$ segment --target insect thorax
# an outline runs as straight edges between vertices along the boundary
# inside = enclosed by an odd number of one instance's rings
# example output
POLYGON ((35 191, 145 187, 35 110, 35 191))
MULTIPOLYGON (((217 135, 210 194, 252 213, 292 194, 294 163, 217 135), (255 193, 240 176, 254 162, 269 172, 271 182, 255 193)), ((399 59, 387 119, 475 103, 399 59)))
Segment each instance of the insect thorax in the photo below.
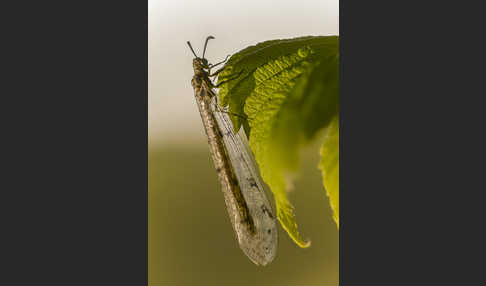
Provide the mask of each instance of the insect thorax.
POLYGON ((194 87, 201 90, 200 95, 205 95, 211 97, 216 96, 212 89, 213 88, 213 84, 209 77, 209 67, 206 59, 202 58, 194 58, 193 60, 194 76, 192 82, 194 87))
POLYGON ((208 77, 209 75, 207 71, 209 68, 208 64, 206 59, 196 58, 194 58, 193 61, 193 68, 196 76, 204 76, 208 77))

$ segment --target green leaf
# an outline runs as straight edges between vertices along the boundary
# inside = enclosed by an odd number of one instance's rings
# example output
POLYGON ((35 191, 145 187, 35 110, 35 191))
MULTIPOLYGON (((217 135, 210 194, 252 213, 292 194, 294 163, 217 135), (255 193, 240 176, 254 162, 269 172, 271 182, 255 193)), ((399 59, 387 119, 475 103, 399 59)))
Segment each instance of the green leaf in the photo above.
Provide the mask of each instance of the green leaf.
POLYGON ((306 247, 311 244, 303 240, 298 231, 293 208, 288 199, 287 193, 292 183, 292 176, 298 172, 299 162, 299 150, 317 136, 318 131, 325 129, 337 114, 339 109, 338 68, 338 36, 309 36, 291 39, 267 41, 247 48, 232 56, 218 77, 218 82, 224 82, 219 90, 221 106, 229 106, 230 115, 236 131, 243 125, 249 137, 250 146, 255 155, 263 179, 269 186, 275 197, 278 218, 282 226, 299 246, 306 247), (247 121, 240 117, 246 117, 247 121))
POLYGON ((327 131, 326 137, 320 151, 321 159, 318 167, 321 169, 323 177, 323 183, 326 189, 327 194, 330 200, 331 207, 333 211, 333 217, 339 229, 339 116, 335 116, 332 121, 327 131))

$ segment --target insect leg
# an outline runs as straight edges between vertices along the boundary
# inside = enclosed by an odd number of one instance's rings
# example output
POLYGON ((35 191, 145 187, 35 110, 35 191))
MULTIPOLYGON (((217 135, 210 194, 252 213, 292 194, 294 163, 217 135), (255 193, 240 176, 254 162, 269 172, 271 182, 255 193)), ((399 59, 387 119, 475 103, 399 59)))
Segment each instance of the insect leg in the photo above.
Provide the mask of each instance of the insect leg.
POLYGON ((209 75, 209 77, 213 77, 217 76, 220 72, 224 70, 224 67, 220 69, 214 73, 209 75))
POLYGON ((227 57, 222 61, 218 63, 213 65, 212 63, 209 67, 211 68, 215 68, 214 67, 219 65, 227 61, 227 60, 230 56, 231 55, 227 55, 227 57))
POLYGON ((218 107, 218 112, 224 113, 236 116, 241 118, 245 120, 249 119, 248 118, 244 116, 240 115, 236 113, 231 112, 223 110, 218 107))
POLYGON ((230 114, 241 118, 245 120, 249 119, 245 116, 235 113, 223 110, 220 106, 218 101, 218 97, 216 95, 215 100, 215 108, 218 112, 223 113, 230 114))
MULTIPOLYGON (((237 78, 243 73, 244 69, 242 70, 235 76, 224 81, 220 82, 216 85, 214 87, 216 88, 223 84, 233 80, 237 78)), ((216 71, 218 72, 221 70, 216 71)))

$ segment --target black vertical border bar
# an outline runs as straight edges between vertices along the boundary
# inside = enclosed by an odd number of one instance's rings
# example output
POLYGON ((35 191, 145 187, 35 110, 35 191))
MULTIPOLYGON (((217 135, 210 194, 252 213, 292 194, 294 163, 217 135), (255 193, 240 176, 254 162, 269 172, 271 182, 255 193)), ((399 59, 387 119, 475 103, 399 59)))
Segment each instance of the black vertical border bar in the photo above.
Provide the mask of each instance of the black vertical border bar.
POLYGON ((479 116, 484 114, 484 85, 484 62, 483 25, 478 25, 483 10, 467 4, 408 1, 400 5, 391 1, 339 1, 340 51, 340 190, 339 273, 340 285, 472 285, 485 280, 482 271, 475 271, 481 264, 484 236, 480 234, 485 217, 476 212, 484 209, 484 200, 478 197, 484 188, 483 177, 476 172, 483 172, 484 122, 479 116), (343 139, 344 121, 346 121, 346 147, 343 139), (344 56, 344 38, 347 52, 344 56), (344 64, 347 72, 344 78, 344 64))
POLYGON ((31 3, 8 3, 14 6, 4 8, 7 32, 2 34, 2 67, 8 72, 1 84, 2 101, 0 114, 2 123, 1 161, 3 172, 0 182, 0 211, 2 215, 2 257, 4 264, 0 285, 148 285, 147 222, 148 181, 147 177, 148 149, 148 1, 35 1, 31 3))

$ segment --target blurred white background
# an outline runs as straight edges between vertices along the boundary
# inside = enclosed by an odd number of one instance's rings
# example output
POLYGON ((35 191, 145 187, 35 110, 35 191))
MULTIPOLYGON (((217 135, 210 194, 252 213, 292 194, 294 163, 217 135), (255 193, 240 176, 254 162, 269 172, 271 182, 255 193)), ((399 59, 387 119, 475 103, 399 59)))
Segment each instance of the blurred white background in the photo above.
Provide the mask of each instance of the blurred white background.
POLYGON ((193 56, 185 42, 190 40, 197 54, 201 54, 205 38, 210 34, 217 39, 209 41, 206 57, 211 62, 215 63, 224 59, 226 55, 234 53, 246 47, 263 41, 284 38, 289 38, 310 35, 339 35, 338 0, 283 0, 277 1, 255 0, 240 1, 192 0, 149 0, 148 33, 148 112, 149 142, 150 146, 169 143, 205 142, 206 140, 199 114, 196 106, 190 81, 193 75, 192 62, 193 56))

